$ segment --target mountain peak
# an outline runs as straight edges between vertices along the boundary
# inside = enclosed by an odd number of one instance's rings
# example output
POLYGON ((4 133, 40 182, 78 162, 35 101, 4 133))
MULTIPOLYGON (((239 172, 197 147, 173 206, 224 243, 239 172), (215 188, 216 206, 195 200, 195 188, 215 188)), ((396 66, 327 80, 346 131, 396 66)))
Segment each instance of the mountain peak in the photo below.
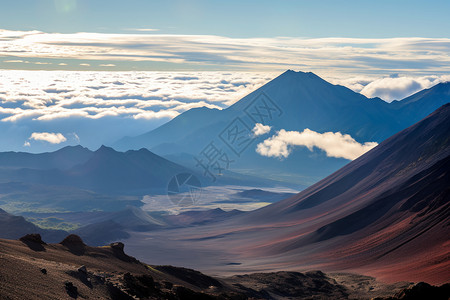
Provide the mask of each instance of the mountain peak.
POLYGON ((297 88, 301 86, 321 89, 325 85, 330 87, 334 86, 328 82, 317 75, 311 72, 294 71, 289 69, 265 85, 269 88, 269 86, 278 86, 284 89, 293 91, 297 88))
POLYGON ((83 151, 90 152, 90 150, 89 149, 78 144, 78 145, 71 146, 71 145, 63 147, 56 151, 57 152, 70 152, 83 151))
MULTIPOLYGON (((361 105, 361 98, 365 97, 344 87, 333 85, 315 74, 311 72, 307 72, 288 70, 232 105, 228 109, 239 111, 246 110, 253 103, 256 95, 257 97, 262 91, 271 101, 277 105, 279 110, 287 112, 287 111, 301 113, 313 109, 317 109, 317 114, 322 109, 330 109, 331 105, 342 104, 347 106, 351 101, 357 105, 361 105)), ((295 116, 297 123, 299 115, 295 116)), ((304 126, 297 126, 298 129, 304 126)))
POLYGON ((94 152, 99 153, 113 153, 118 152, 116 151, 111 147, 107 147, 109 146, 102 145, 99 149, 94 152))
POLYGON ((316 78, 321 79, 321 78, 312 72, 294 71, 296 70, 287 69, 289 70, 287 70, 278 77, 288 77, 286 76, 297 78, 297 79, 304 78, 316 78))

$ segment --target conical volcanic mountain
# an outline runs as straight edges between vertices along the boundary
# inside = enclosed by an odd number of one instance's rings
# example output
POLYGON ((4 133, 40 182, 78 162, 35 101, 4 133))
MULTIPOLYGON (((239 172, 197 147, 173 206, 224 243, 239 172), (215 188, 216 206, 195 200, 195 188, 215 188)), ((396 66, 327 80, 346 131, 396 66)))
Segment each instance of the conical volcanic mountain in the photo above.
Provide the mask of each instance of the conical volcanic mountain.
POLYGON ((167 155, 185 165, 195 164, 195 160, 183 153, 198 156, 205 147, 211 142, 228 154, 233 163, 229 166, 231 170, 239 172, 244 170, 258 176, 265 175, 275 179, 287 178, 286 174, 295 175, 287 179, 298 184, 309 185, 333 172, 348 163, 347 159, 326 156, 325 152, 317 149, 312 152, 305 147, 299 147, 288 157, 282 160, 272 157, 262 156, 255 151, 256 145, 282 129, 289 131, 302 131, 307 128, 318 133, 330 132, 348 134, 359 143, 374 142, 378 143, 422 119, 445 103, 450 102, 450 83, 441 83, 430 89, 421 91, 403 100, 388 103, 378 98, 370 99, 345 87, 332 84, 312 73, 297 72, 289 70, 248 95, 226 109, 222 110, 203 108, 198 108, 187 111, 161 127, 139 136, 124 138, 115 145, 118 149, 127 150, 145 147, 160 155, 167 155), (224 138, 224 132, 237 124, 248 136, 256 123, 272 126, 270 133, 257 137, 237 149, 224 138))

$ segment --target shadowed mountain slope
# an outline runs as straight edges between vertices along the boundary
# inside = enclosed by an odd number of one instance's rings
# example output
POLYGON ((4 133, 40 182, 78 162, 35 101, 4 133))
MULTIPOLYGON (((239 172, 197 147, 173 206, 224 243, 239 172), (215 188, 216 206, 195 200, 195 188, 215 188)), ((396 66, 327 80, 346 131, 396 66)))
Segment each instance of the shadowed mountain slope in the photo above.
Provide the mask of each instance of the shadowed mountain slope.
POLYGON ((1 209, 0 210, 0 238, 11 239, 17 239, 29 233, 38 233, 42 235, 47 241, 51 242, 55 242, 60 241, 63 237, 67 235, 67 232, 60 230, 49 230, 40 228, 32 223, 27 221, 24 217, 20 216, 16 216, 12 215, 1 209))
POLYGON ((164 236, 189 242, 192 249, 200 249, 212 257, 219 257, 223 260, 234 262, 232 266, 223 264, 205 265, 204 269, 215 269, 225 273, 241 271, 322 269, 328 271, 350 270, 375 276, 388 281, 406 280, 417 281, 423 280, 441 284, 449 281, 450 249, 450 103, 443 106, 421 121, 391 137, 370 151, 321 181, 296 195, 255 211, 232 218, 225 222, 183 231, 163 232, 164 236))

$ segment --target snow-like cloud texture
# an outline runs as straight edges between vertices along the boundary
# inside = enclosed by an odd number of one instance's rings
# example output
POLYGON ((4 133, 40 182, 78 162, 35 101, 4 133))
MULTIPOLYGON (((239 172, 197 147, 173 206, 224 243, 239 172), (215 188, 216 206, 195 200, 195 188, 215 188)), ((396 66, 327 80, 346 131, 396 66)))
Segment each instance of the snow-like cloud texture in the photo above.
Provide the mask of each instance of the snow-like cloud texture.
POLYGON ((303 132, 280 130, 273 136, 267 139, 263 142, 257 145, 256 152, 263 156, 283 158, 288 157, 293 150, 293 146, 305 146, 311 151, 313 151, 315 147, 324 151, 328 157, 344 158, 350 160, 355 159, 371 149, 378 145, 376 142, 367 142, 363 144, 359 143, 349 135, 338 132, 331 132, 319 133, 306 128, 303 132))
POLYGON ((36 132, 33 132, 29 138, 29 140, 44 141, 53 144, 59 144, 63 142, 67 141, 66 137, 60 133, 37 132, 36 132))

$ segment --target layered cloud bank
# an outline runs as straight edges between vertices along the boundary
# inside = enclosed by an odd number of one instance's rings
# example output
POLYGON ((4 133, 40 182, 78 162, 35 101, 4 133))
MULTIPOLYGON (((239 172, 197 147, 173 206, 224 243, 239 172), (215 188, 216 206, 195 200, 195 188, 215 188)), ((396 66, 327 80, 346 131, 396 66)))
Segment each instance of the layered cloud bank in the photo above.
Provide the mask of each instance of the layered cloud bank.
POLYGON ((134 68, 150 70, 184 70, 188 69, 193 70, 268 70, 277 71, 290 68, 298 68, 310 71, 330 70, 334 73, 358 73, 385 74, 403 72, 433 73, 437 70, 442 73, 450 73, 450 38, 396 38, 378 39, 356 38, 308 38, 286 37, 254 38, 234 38, 210 35, 186 35, 143 33, 137 34, 79 33, 64 34, 35 31, 20 31, 0 30, 0 55, 6 58, 0 64, 0 68, 7 68, 8 61, 21 61, 24 68, 30 68, 35 64, 47 64, 47 69, 63 63, 65 69, 82 68, 110 68, 116 66, 128 70, 134 68))
POLYGON ((378 145, 376 142, 367 142, 363 144, 359 143, 348 134, 342 134, 339 132, 331 132, 319 133, 306 128, 303 132, 280 130, 273 136, 258 144, 256 150, 261 155, 270 157, 287 158, 293 150, 294 146, 306 146, 311 152, 316 148, 323 150, 328 157, 344 158, 349 160, 353 160, 378 145))
MULTIPOLYGON (((133 119, 170 119, 191 108, 202 107, 221 109, 227 107, 276 76, 276 73, 234 72, 230 73, 220 72, 92 72, 70 71, 12 71, 2 70, 0 74, 0 121, 11 122, 28 119, 42 121, 75 117, 91 119, 98 119, 106 117, 125 117, 133 119)), ((379 97, 388 101, 405 97, 424 88, 428 88, 440 82, 450 80, 450 74, 440 76, 408 77, 387 77, 383 78, 355 77, 348 79, 325 78, 334 83, 346 86, 369 97, 379 97)))
POLYGON ((51 145, 61 146, 80 142, 94 150, 102 144, 113 143, 124 136, 138 135, 155 128, 191 108, 204 107, 215 109, 225 108, 259 87, 274 77, 272 73, 238 72, 138 72, 60 71, 24 71, 2 70, 0 74, 0 151, 17 150, 36 151, 54 150, 51 145), (50 144, 38 143, 36 139, 29 139, 33 132, 59 132, 68 139, 58 144, 50 144))
POLYGON ((1 71, 0 76, 0 120, 5 121, 17 121, 21 119, 48 120, 71 117, 79 117, 97 119, 108 116, 125 116, 136 119, 147 119, 172 118, 185 111, 197 107, 204 107, 220 109, 228 106, 263 84, 270 79, 270 74, 254 73, 240 73, 202 72, 188 73, 146 72, 82 72, 60 71, 47 72, 39 71, 1 71))
MULTIPOLYGON (((58 144, 48 144, 59 146, 81 142, 84 145, 94 149, 103 144, 113 143, 124 136, 138 135, 153 129, 191 108, 204 107, 222 110, 272 79, 280 73, 252 72, 157 72, 55 71, 24 71, 2 70, 0 74, 0 151, 15 150, 24 150, 24 142, 28 151, 44 151, 53 150, 29 138, 33 132, 59 132, 68 139, 58 144)), ((335 84, 341 84, 370 97, 379 96, 386 100, 398 99, 409 95, 415 91, 450 79, 448 75, 415 77, 401 76, 380 77, 358 76, 342 79, 331 77, 326 79, 335 84)), ((253 130, 255 136, 266 134, 270 129, 261 125, 253 130)))

